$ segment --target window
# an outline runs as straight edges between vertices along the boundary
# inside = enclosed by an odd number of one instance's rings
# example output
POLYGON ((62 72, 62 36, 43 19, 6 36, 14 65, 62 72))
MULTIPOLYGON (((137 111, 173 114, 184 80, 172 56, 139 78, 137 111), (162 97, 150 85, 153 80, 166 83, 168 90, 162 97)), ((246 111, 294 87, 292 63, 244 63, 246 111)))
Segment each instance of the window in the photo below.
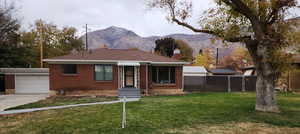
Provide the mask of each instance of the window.
POLYGON ((163 84, 171 84, 175 83, 175 67, 152 67, 152 80, 154 83, 163 84))
POLYGON ((113 80, 113 70, 111 65, 95 65, 95 80, 100 81, 109 81, 113 80))
POLYGON ((73 64, 65 64, 67 65, 63 65, 63 73, 66 74, 77 74, 77 65, 73 64))

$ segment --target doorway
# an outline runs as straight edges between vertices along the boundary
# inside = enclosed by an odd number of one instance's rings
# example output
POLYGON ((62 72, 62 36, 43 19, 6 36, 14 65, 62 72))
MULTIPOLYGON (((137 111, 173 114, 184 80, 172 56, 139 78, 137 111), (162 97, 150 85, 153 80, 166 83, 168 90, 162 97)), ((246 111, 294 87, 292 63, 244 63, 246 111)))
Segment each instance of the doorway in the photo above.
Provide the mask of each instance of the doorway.
POLYGON ((124 69, 124 73, 125 77, 124 75, 125 81, 125 85, 124 83, 125 87, 134 87, 135 82, 134 81, 134 67, 132 66, 125 66, 124 69))

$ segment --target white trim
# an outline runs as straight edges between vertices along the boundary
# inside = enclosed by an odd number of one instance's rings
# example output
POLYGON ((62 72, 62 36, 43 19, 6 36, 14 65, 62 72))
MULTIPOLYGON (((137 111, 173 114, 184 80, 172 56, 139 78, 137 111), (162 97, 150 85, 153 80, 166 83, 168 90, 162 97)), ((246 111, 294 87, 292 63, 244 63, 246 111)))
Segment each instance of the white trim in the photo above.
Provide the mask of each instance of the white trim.
POLYGON ((42 61, 47 62, 115 62, 113 63, 122 62, 144 62, 142 63, 147 62, 152 62, 150 61, 141 61, 127 60, 77 60, 63 59, 45 59, 42 61))
POLYGON ((80 63, 84 64, 97 63, 112 63, 127 62, 140 63, 144 63, 159 64, 159 65, 164 64, 171 64, 178 65, 178 64, 182 65, 187 64, 191 64, 188 62, 158 62, 146 61, 142 61, 126 60, 73 60, 57 59, 45 59, 42 61, 47 62, 51 64, 52 63, 69 64, 66 62, 80 64, 80 63))
POLYGON ((176 64, 174 65, 183 64, 181 65, 186 64, 191 64, 188 62, 149 62, 152 64, 176 64))
POLYGON ((120 66, 140 66, 140 63, 138 62, 127 62, 121 61, 123 62, 118 62, 117 65, 120 66))
POLYGON ((3 74, 10 75, 49 75, 49 73, 5 73, 3 74))
POLYGON ((134 68, 134 87, 137 88, 138 88, 138 83, 137 79, 138 75, 137 77, 138 74, 137 70, 138 72, 136 65, 134 68))

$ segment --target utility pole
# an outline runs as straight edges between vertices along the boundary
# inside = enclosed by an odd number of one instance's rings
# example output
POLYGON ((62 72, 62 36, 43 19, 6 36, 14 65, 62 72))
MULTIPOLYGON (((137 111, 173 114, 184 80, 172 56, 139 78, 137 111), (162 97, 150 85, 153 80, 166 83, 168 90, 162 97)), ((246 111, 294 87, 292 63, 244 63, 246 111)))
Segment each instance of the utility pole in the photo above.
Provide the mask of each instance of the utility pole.
POLYGON ((218 62, 219 52, 219 48, 217 48, 216 57, 216 68, 218 66, 218 62))
POLYGON ((43 68, 43 32, 42 25, 42 21, 41 19, 38 25, 39 37, 40 35, 39 39, 40 37, 39 41, 40 49, 40 68, 43 68))
POLYGON ((88 24, 86 24, 86 50, 88 50, 88 24))
POLYGON ((4 6, 6 10, 7 8, 7 2, 8 1, 4 0, 4 6))

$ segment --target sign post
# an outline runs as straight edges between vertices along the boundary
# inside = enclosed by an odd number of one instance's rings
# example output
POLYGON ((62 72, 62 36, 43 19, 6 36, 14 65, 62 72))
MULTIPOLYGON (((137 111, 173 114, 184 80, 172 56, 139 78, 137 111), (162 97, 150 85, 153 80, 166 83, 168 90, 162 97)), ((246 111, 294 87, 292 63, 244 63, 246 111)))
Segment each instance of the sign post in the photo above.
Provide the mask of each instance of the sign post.
POLYGON ((123 108, 122 121, 122 128, 125 128, 126 122, 126 96, 124 96, 123 99, 123 108))

